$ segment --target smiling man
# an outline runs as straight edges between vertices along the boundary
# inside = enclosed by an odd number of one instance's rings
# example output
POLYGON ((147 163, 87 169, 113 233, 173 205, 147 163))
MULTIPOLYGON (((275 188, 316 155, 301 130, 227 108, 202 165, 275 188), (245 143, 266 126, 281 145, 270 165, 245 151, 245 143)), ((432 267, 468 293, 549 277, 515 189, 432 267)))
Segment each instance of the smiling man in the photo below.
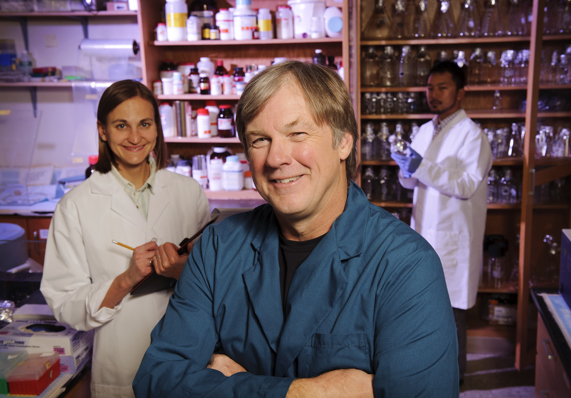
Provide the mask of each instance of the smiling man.
POLYGON ((242 93, 237 112, 237 129, 247 155, 257 189, 268 204, 229 218, 208 228, 194 248, 180 278, 166 314, 152 333, 152 344, 144 358, 133 386, 138 397, 233 397, 368 397, 379 396, 420 397, 458 397, 457 347, 453 317, 441 265, 435 252, 422 237, 379 207, 372 205, 351 178, 356 166, 357 127, 349 92, 337 74, 324 67, 291 60, 271 67, 257 75, 242 93))
POLYGON ((487 186, 485 182, 492 163, 492 156, 489 143, 479 127, 469 118, 461 107, 461 102, 464 97, 465 76, 462 70, 453 61, 443 61, 433 67, 429 73, 427 89, 427 98, 430 110, 437 115, 429 122, 421 126, 411 144, 410 155, 391 154, 400 167, 399 179, 403 187, 414 190, 411 226, 431 243, 441 259, 456 322, 459 346, 459 375, 462 382, 466 366, 466 310, 475 305, 483 254, 483 244, 487 207, 487 186))

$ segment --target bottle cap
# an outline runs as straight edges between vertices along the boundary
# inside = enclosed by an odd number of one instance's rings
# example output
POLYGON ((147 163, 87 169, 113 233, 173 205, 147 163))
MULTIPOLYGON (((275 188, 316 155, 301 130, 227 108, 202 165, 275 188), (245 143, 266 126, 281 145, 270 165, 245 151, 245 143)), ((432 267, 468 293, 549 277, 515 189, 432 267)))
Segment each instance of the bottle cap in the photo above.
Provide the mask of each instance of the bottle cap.
POLYGON ((219 109, 226 109, 231 108, 231 105, 221 105, 220 104, 219 109))
POLYGON ((92 155, 88 156, 88 163, 91 165, 93 165, 97 163, 98 161, 98 155, 92 155))
POLYGON ((228 162, 239 162, 239 157, 236 155, 231 155, 226 158, 227 163, 228 162))
POLYGON ((204 108, 201 108, 197 110, 197 115, 204 115, 209 116, 209 112, 208 110, 204 108))

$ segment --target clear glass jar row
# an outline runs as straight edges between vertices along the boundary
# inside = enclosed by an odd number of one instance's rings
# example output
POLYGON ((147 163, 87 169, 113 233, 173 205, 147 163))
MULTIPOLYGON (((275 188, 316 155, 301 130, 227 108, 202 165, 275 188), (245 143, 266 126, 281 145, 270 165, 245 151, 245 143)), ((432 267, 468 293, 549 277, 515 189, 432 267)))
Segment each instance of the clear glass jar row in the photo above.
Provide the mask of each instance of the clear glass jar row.
POLYGON ((370 93, 362 93, 362 100, 361 107, 363 115, 403 114, 415 114, 428 112, 428 107, 425 93, 413 92, 385 92, 370 93))

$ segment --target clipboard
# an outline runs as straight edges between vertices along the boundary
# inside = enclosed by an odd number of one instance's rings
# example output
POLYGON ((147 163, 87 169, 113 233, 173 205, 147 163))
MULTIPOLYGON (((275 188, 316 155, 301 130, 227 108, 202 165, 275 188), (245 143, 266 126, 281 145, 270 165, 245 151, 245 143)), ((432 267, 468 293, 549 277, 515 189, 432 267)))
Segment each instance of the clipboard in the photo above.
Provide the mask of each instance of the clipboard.
MULTIPOLYGON (((130 294, 135 296, 140 295, 144 295, 168 289, 175 286, 177 279, 167 277, 157 274, 154 270, 131 289, 130 294)), ((194 235, 189 238, 185 238, 179 245, 180 246, 177 252, 180 256, 187 253, 187 244, 191 242, 201 235, 204 230, 218 219, 220 214, 219 210, 215 208, 212 212, 210 220, 199 230, 194 235)))

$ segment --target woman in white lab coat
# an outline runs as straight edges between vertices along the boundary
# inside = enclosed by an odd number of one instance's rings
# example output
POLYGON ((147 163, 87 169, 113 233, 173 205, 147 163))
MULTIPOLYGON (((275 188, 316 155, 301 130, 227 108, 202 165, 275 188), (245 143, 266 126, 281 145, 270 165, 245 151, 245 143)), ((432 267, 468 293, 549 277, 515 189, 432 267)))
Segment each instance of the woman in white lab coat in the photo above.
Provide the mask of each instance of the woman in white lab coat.
POLYGON ((95 172, 84 182, 67 193, 57 205, 49 231, 41 290, 58 321, 80 330, 95 329, 92 369, 92 397, 133 397, 132 381, 150 341, 150 332, 165 312, 172 289, 138 296, 129 295, 130 290, 155 268, 158 274, 176 278, 180 275, 187 256, 178 256, 175 244, 192 235, 209 219, 209 205, 203 190, 193 179, 163 170, 165 159, 164 139, 157 104, 152 93, 141 83, 125 80, 113 84, 103 94, 98 108, 99 158, 95 172), (131 247, 134 251, 112 243, 113 239, 131 247))

